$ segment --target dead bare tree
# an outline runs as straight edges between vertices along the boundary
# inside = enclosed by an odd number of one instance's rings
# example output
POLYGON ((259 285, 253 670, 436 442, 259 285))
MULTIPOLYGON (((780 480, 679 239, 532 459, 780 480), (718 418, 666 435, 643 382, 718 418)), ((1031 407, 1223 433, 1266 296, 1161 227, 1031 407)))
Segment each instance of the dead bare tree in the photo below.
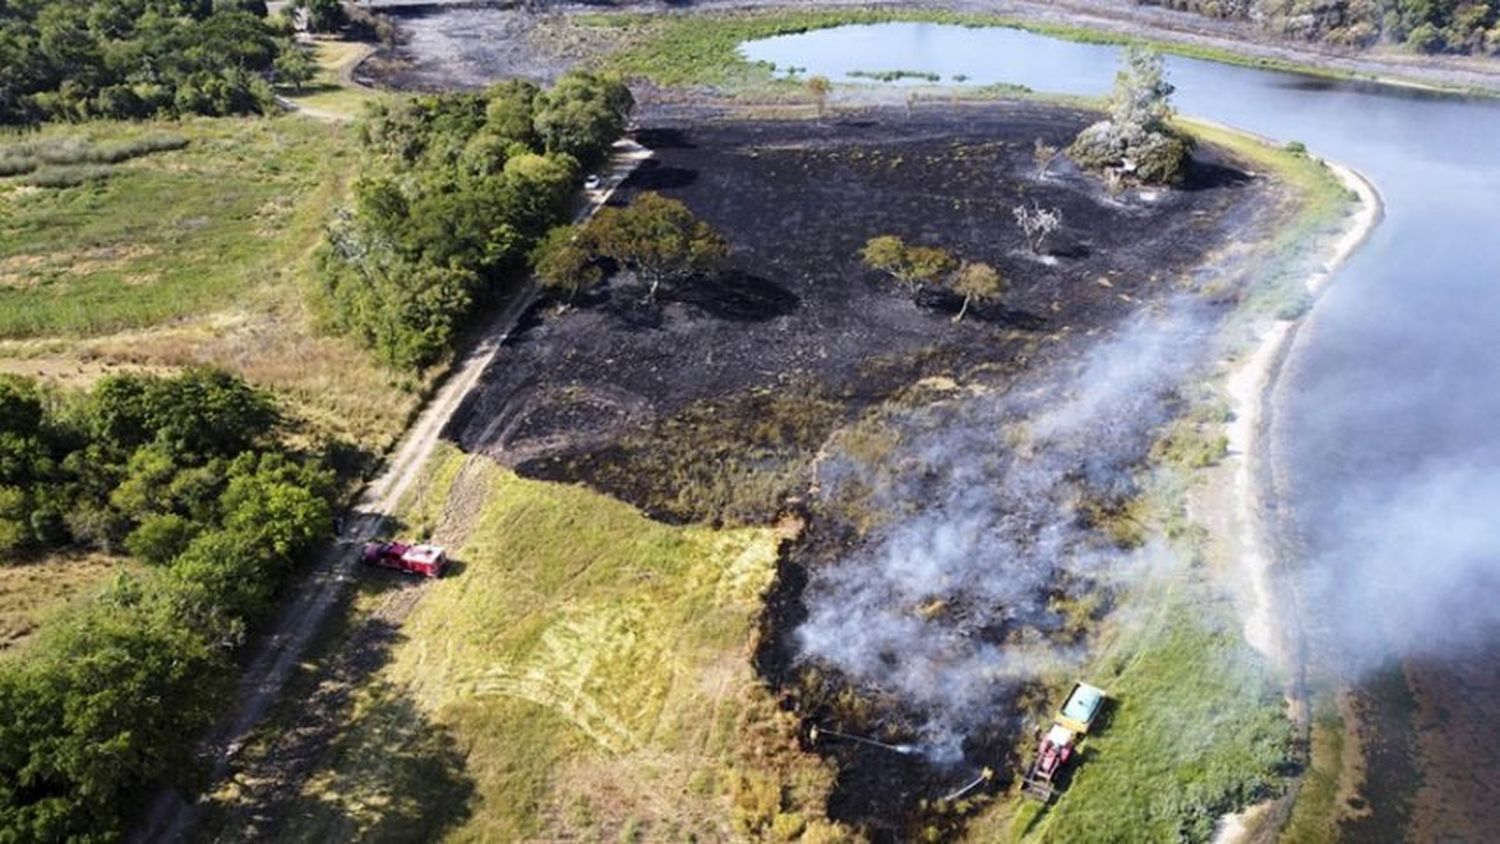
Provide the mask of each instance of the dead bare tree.
POLYGON ((1034 202, 1029 208, 1025 203, 1013 207, 1013 213, 1016 223, 1021 229, 1031 251, 1035 254, 1042 254, 1047 238, 1062 226, 1062 211, 1058 208, 1044 208, 1034 202))
POLYGON ((1049 168, 1060 152, 1058 147, 1047 143, 1043 138, 1037 137, 1034 142, 1033 159, 1036 166, 1036 177, 1040 179, 1046 178, 1049 168))

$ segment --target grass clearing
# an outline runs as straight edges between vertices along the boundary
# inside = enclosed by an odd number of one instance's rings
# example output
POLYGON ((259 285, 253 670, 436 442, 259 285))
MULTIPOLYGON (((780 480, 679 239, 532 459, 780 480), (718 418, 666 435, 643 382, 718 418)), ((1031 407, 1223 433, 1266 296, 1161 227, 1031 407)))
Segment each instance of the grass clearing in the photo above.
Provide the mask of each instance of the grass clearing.
POLYGON ((90 593, 114 575, 130 568, 134 565, 120 558, 94 553, 58 552, 43 559, 0 564, 0 656, 19 646, 45 621, 46 617, 76 598, 90 593))
POLYGON ((18 175, 0 179, 0 370, 83 388, 101 376, 118 371, 167 372, 187 365, 220 365, 280 394, 315 434, 339 435, 374 453, 393 442, 416 404, 416 396, 351 344, 320 335, 302 301, 302 287, 311 276, 311 255, 333 210, 347 195, 355 164, 352 131, 347 126, 299 117, 61 124, 3 142, 18 175), (22 184, 22 180, 59 167, 105 167, 104 179, 55 189, 22 184))
MULTIPOLYGON (((484 460, 464 471, 482 471, 487 492, 477 524, 456 556, 462 567, 430 587, 403 625, 390 662, 360 694, 349 722, 307 786, 286 835, 293 839, 400 840, 441 830, 459 840, 531 840, 541 835, 601 841, 626 834, 656 840, 721 839, 763 828, 817 825, 818 815, 797 813, 792 807, 818 806, 829 775, 819 762, 796 752, 789 723, 751 672, 746 652, 763 592, 772 577, 780 537, 774 529, 677 528, 650 521, 628 505, 579 487, 524 480, 484 460)), ((448 485, 464 455, 447 449, 426 470, 438 490, 448 485)), ((418 495, 408 518, 426 523, 440 496, 418 495)))
POLYGON ((319 39, 312 46, 314 58, 320 69, 313 80, 298 90, 288 88, 280 91, 285 98, 300 107, 320 113, 352 120, 361 116, 367 105, 389 97, 388 93, 360 85, 353 81, 352 72, 375 49, 365 42, 319 39))
POLYGON ((84 143, 96 148, 147 140, 168 131, 188 141, 183 148, 133 158, 109 166, 108 178, 52 188, 24 184, 15 178, 0 181, 0 338, 101 334, 153 325, 222 309, 294 275, 339 189, 338 173, 350 167, 347 132, 309 120, 201 119, 179 123, 51 125, 25 141, 32 145, 84 143))

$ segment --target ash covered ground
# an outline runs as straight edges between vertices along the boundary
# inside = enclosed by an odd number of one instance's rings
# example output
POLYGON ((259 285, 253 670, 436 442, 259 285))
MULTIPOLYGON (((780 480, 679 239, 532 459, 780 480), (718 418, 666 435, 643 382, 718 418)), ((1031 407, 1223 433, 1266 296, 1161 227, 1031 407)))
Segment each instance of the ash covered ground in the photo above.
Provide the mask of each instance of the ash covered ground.
POLYGON ((1134 493, 1131 473, 1177 405, 1176 385, 1207 356, 1210 331, 1234 294, 1216 256, 1259 234, 1276 197, 1272 188, 1205 151, 1181 190, 1111 196, 1064 161, 1040 177, 1032 154, 1035 138, 1063 145, 1091 116, 1039 104, 999 104, 872 110, 821 121, 756 120, 701 112, 648 119, 638 138, 655 152, 613 201, 650 189, 681 200, 726 235, 733 248, 728 270, 716 278, 679 285, 648 306, 629 274, 617 274, 565 312, 542 302, 447 433, 452 440, 534 477, 589 484, 669 521, 764 522, 793 510, 808 520, 802 539, 788 548, 766 613, 756 666, 810 723, 856 731, 913 748, 902 755, 855 743, 818 743, 842 770, 829 813, 882 837, 903 837, 918 805, 991 766, 1006 772, 1021 723, 1016 698, 1037 672, 1068 664, 1083 645, 1056 602, 1083 598, 1102 614, 1112 584, 1138 563, 1099 524, 1134 493), (954 324, 958 301, 933 291, 912 300, 888 280, 861 267, 856 253, 869 237, 888 233, 998 266, 1011 284, 1005 299, 954 324), (1061 208, 1066 223, 1043 260, 1027 251, 1010 210, 1022 201, 1061 208))
POLYGON ((719 119, 652 122, 637 138, 655 152, 612 201, 649 189, 679 199, 727 236, 733 251, 723 275, 664 290, 659 306, 642 304, 642 288, 617 275, 562 316, 541 305, 448 434, 468 451, 483 451, 529 475, 591 482, 666 519, 751 520, 773 516, 783 502, 694 501, 677 494, 680 486, 715 482, 698 470, 699 452, 718 443, 723 458, 754 454, 753 464, 709 467, 739 480, 817 448, 834 428, 929 376, 958 375, 981 368, 1008 374, 1030 366, 1066 340, 1107 327, 1178 285, 1204 258, 1253 217, 1263 188, 1235 169, 1205 160, 1188 189, 1163 193, 1154 201, 1110 197, 1064 162, 1039 179, 1031 155, 1036 137, 1063 144, 1090 119, 1086 113, 1006 102, 971 107, 877 110, 822 122, 719 119), (934 290, 913 299, 859 263, 858 251, 869 237, 890 233, 998 267, 1011 284, 1004 301, 951 323, 960 302, 934 290), (1065 221, 1045 262, 1028 253, 1011 213, 1021 202, 1061 208, 1065 221))

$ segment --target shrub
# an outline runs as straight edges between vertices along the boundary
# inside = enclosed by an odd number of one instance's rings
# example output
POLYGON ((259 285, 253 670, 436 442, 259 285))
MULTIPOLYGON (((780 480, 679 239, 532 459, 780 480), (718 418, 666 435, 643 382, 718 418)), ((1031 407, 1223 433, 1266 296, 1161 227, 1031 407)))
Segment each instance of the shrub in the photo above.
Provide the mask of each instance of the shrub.
POLYGON ((22 183, 36 187, 58 189, 77 187, 88 183, 106 180, 113 175, 113 168, 105 165, 69 165, 43 167, 28 174, 22 179, 22 183))

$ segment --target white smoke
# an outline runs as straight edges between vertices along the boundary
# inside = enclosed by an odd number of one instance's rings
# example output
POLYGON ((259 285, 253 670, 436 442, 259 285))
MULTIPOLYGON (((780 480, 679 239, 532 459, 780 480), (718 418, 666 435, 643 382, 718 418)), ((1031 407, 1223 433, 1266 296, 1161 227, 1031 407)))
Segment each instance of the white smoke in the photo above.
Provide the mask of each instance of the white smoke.
POLYGON ((1316 560, 1306 570, 1320 581, 1306 583, 1316 615, 1307 622, 1313 632, 1322 631, 1344 669, 1358 672, 1379 666, 1392 655, 1453 657, 1500 634, 1500 607, 1491 599, 1500 592, 1500 507, 1500 464, 1494 461, 1444 462, 1426 464, 1396 485, 1360 489, 1336 504, 1329 516, 1340 560, 1316 560))
POLYGON ((802 662, 830 667, 868 693, 893 697, 918 718, 918 738, 930 759, 944 764, 962 759, 964 738, 1000 721, 1018 682, 1069 663, 1078 655, 1050 644, 1046 634, 1063 622, 1048 600, 1064 583, 1110 583, 1129 569, 1129 558, 1082 524, 1077 510, 1081 496, 1105 497, 1130 493, 1132 470, 1144 456, 1156 430, 1172 413, 1174 391, 1204 357, 1211 320, 1192 299, 1181 297, 1156 310, 1140 313, 1065 372, 1040 373, 1006 394, 976 396, 906 412, 888 421, 901 434, 896 454, 876 467, 837 453, 820 466, 819 484, 824 500, 867 488, 882 519, 849 555, 811 572, 804 599, 809 615, 794 635, 802 662))

